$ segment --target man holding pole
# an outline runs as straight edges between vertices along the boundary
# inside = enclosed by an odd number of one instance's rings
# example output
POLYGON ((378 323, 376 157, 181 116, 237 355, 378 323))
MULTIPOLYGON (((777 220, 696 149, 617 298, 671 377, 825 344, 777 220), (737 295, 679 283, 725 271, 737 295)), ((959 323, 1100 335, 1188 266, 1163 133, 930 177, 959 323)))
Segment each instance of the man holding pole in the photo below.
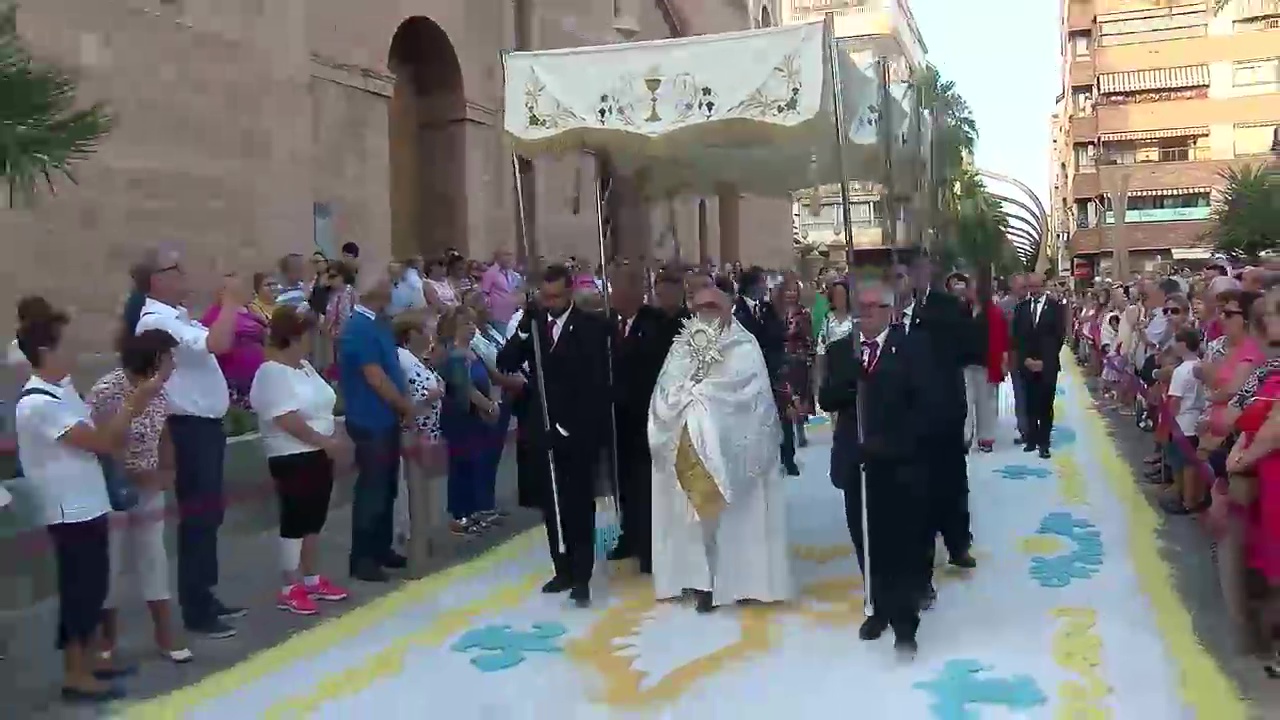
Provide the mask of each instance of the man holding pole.
POLYGON ((530 379, 519 422, 523 433, 519 483, 522 503, 542 509, 555 576, 541 588, 545 593, 570 592, 571 599, 580 607, 590 606, 589 584, 593 571, 595 520, 595 484, 602 448, 609 438, 610 393, 608 385, 607 326, 600 317, 573 307, 570 273, 563 265, 552 265, 543 272, 536 302, 526 307, 514 335, 497 355, 498 370, 512 374, 527 366, 530 379))
POLYGON ((892 289, 884 283, 863 281, 855 291, 860 330, 828 345, 826 371, 819 390, 819 404, 828 412, 836 414, 831 467, 831 481, 844 492, 847 523, 863 576, 867 618, 858 632, 861 640, 877 640, 887 628, 894 630, 896 650, 906 658, 914 657, 921 599, 927 590, 931 568, 927 558, 933 530, 929 509, 927 475, 921 459, 931 452, 927 436, 937 405, 930 374, 932 367, 918 350, 919 345, 908 345, 905 327, 889 322, 895 306, 892 289))

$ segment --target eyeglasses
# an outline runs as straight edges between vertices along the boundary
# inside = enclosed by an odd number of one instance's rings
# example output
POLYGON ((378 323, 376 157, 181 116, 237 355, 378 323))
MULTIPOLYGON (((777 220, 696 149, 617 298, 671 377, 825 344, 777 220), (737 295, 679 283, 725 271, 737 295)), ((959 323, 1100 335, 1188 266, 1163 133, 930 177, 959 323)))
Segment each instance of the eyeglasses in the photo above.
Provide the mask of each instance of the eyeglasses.
POLYGON ((1243 310, 1233 309, 1222 309, 1221 314, 1225 317, 1243 317, 1245 313, 1243 310))
POLYGON ((159 268, 153 272, 156 274, 160 274, 173 271, 182 272, 182 267, 178 262, 173 264, 159 268))

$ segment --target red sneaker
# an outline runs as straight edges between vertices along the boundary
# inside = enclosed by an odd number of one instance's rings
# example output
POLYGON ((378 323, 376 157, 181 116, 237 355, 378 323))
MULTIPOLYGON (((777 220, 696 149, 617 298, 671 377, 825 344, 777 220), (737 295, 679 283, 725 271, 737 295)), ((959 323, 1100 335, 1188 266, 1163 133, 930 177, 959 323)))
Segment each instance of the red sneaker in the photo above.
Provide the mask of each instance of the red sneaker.
POLYGON ((277 608, 299 615, 313 615, 318 613, 318 607, 301 584, 294 584, 278 596, 277 608))
POLYGON ((320 576, 314 585, 307 585, 305 589, 311 599, 316 600, 333 602, 346 600, 349 595, 347 590, 333 583, 326 577, 320 576))

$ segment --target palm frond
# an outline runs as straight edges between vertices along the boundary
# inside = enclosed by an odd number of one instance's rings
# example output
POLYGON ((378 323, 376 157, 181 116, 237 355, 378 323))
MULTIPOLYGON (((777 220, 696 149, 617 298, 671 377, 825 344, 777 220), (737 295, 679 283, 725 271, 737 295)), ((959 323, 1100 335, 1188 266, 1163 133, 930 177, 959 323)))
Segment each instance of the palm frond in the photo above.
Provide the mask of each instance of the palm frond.
POLYGON ((1237 167, 1229 167, 1220 172, 1224 187, 1218 203, 1212 209, 1210 217, 1214 224, 1210 234, 1218 251, 1241 258, 1255 259, 1262 254, 1280 248, 1280 175, 1262 165, 1245 165, 1237 167))
POLYGON ((111 128, 111 118, 103 106, 78 107, 76 101, 76 84, 57 67, 35 61, 17 34, 17 8, 11 4, 0 8, 0 171, 8 185, 9 204, 32 199, 42 187, 55 194, 54 176, 62 176, 75 183, 70 166, 90 155, 111 128))

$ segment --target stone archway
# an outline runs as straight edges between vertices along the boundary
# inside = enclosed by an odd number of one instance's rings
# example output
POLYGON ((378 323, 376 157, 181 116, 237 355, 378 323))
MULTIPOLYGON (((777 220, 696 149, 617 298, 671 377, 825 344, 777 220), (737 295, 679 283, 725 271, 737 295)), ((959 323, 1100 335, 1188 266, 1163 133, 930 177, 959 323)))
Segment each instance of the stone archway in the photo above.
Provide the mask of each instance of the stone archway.
POLYGON ((388 64, 396 79, 389 111, 389 163, 391 170, 391 218, 393 255, 398 258, 416 255, 438 257, 449 247, 468 253, 465 138, 464 133, 466 105, 461 67, 452 42, 442 28, 428 17, 414 16, 401 23, 390 44, 388 64))

